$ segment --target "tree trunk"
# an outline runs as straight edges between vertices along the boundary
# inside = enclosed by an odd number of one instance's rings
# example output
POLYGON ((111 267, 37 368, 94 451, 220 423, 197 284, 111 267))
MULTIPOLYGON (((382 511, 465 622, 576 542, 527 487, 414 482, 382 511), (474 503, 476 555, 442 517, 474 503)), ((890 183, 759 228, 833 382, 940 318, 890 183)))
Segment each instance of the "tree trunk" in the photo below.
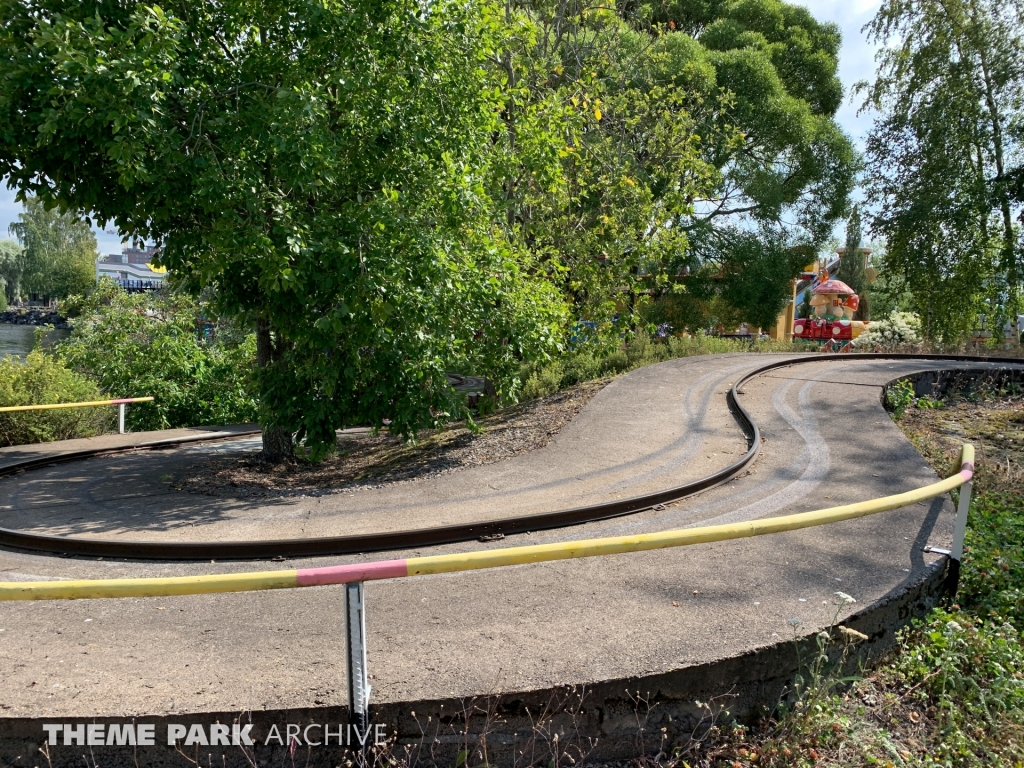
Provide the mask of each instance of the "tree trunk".
MULTIPOLYGON (((264 461, 275 464, 290 459, 294 456, 294 446, 292 434, 289 430, 271 425, 261 424, 263 445, 261 457, 264 461)), ((258 368, 264 369, 276 358, 276 351, 271 336, 269 322, 261 317, 256 323, 257 363, 258 368)))

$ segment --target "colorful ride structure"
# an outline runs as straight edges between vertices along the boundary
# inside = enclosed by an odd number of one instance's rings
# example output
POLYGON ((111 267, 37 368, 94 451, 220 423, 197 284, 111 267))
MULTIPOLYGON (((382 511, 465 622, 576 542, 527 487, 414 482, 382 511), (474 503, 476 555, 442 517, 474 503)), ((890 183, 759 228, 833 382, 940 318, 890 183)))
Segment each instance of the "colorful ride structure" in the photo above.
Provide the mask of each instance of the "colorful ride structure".
POLYGON ((808 318, 797 318, 794 323, 793 338, 829 343, 837 342, 842 346, 858 337, 866 328, 867 322, 852 320, 860 304, 859 296, 846 283, 829 277, 827 269, 821 269, 817 285, 813 288, 811 302, 812 316, 808 318))

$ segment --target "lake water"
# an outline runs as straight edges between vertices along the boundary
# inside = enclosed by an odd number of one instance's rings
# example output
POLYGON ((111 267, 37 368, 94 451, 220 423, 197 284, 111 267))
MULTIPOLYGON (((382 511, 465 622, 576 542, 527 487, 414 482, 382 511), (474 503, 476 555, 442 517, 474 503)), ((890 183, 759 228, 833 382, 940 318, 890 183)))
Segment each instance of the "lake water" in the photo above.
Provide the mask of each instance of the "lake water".
MULTIPOLYGON (((28 353, 33 347, 36 326, 6 324, 0 323, 0 357, 11 355, 22 357, 28 353)), ((69 329, 56 329, 46 336, 44 344, 48 345, 66 338, 71 334, 69 329)))

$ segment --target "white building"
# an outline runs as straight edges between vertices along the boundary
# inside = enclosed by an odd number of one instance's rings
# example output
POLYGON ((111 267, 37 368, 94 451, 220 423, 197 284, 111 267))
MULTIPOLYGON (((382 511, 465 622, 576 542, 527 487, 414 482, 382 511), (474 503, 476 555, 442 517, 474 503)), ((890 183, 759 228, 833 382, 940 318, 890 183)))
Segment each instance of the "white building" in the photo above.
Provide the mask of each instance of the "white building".
POLYGON ((109 277, 127 290, 133 291, 154 290, 160 288, 167 276, 166 268, 153 265, 152 261, 159 252, 159 247, 147 247, 143 248, 125 247, 120 254, 112 254, 99 259, 96 266, 98 280, 102 277, 109 277))

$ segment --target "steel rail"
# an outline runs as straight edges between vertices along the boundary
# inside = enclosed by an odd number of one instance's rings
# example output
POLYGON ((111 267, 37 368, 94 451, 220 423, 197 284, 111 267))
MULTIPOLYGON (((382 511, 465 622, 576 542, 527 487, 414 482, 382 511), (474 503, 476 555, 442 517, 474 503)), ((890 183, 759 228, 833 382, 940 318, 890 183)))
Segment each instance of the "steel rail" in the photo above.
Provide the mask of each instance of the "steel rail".
MULTIPOLYGON (((359 554, 434 546, 578 525, 636 513, 682 499, 731 480, 746 468, 757 456, 761 441, 759 428, 739 399, 743 384, 774 369, 816 362, 866 360, 946 361, 968 363, 993 363, 1020 367, 1019 361, 982 356, 853 353, 831 356, 816 354, 774 361, 746 373, 735 382, 727 394, 727 403, 748 439, 748 450, 737 461, 701 479, 660 491, 606 503, 480 522, 378 533, 328 537, 250 541, 198 542, 163 542, 98 539, 29 533, 25 531, 0 528, 0 547, 63 555, 141 560, 242 560, 359 554)), ((30 468, 102 454, 117 453, 117 448, 50 458, 33 459, 0 470, 0 477, 30 468)), ((176 438, 148 446, 131 446, 122 450, 156 447, 173 447, 176 438)))
POLYGON ((970 482, 974 471, 974 450, 972 444, 962 446, 960 470, 948 478, 911 491, 861 502, 808 512, 737 523, 662 531, 657 533, 601 538, 326 567, 260 572, 173 577, 25 582, 0 582, 0 601, 55 600, 113 598, 132 598, 270 590, 359 583, 369 581, 497 568, 516 565, 647 551, 758 536, 824 525, 892 510, 941 495, 970 482))

